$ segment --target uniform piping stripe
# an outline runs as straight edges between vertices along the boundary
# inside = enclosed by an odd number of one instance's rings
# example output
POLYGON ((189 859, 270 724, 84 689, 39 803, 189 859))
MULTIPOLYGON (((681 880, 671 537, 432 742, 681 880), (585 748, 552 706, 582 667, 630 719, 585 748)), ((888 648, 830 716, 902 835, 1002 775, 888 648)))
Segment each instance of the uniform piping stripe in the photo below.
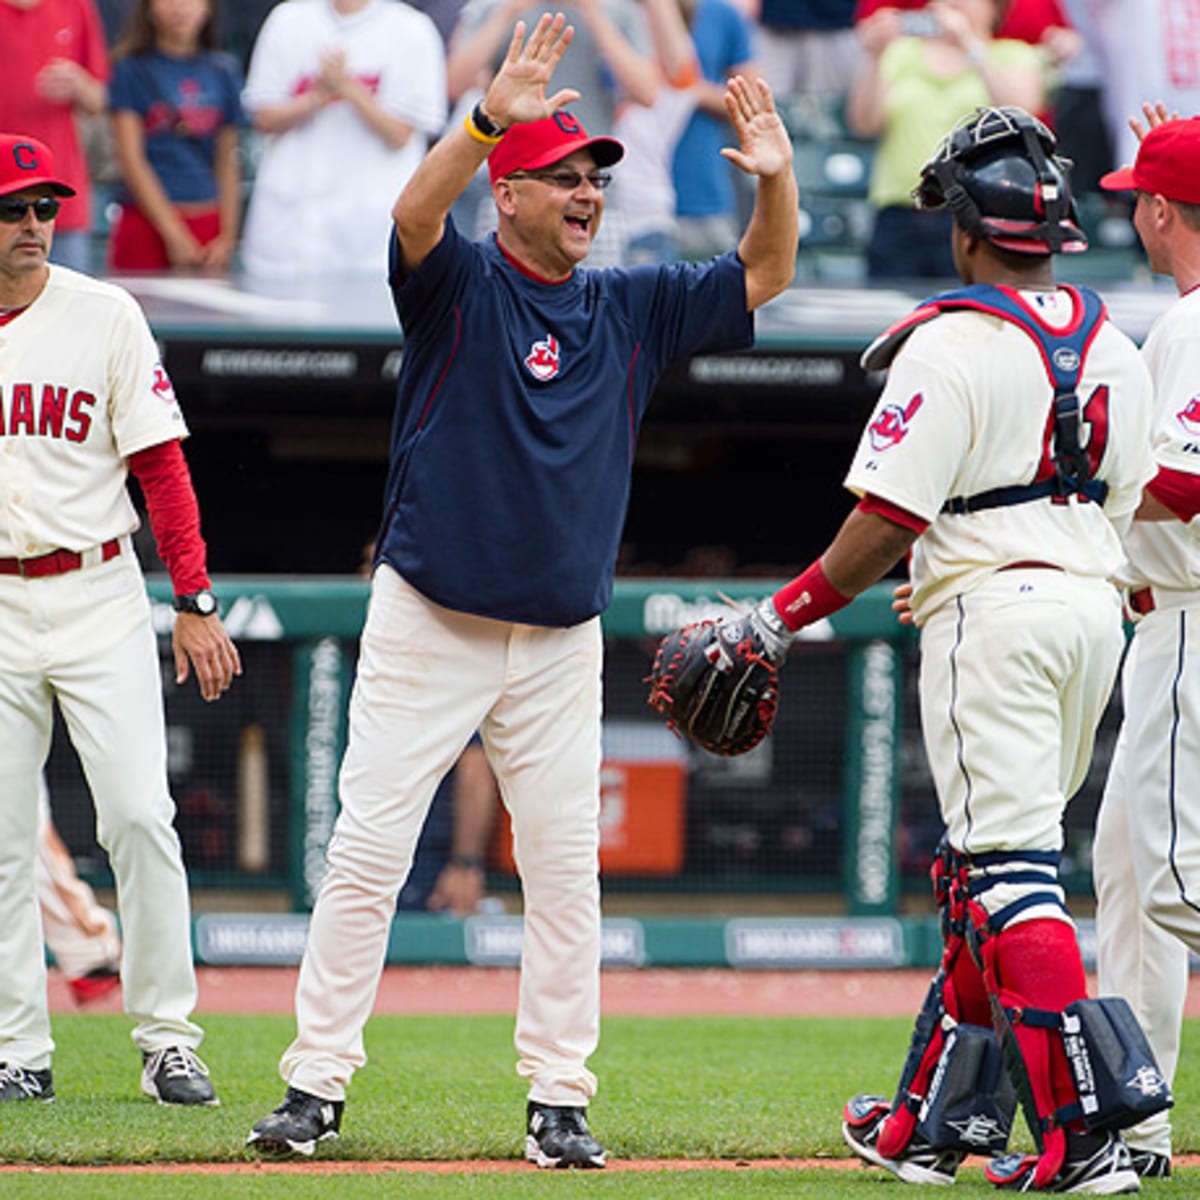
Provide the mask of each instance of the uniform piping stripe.
POLYGON ((418 429, 423 428, 430 410, 450 367, 455 359, 461 338, 461 308, 457 304, 454 308, 455 334, 453 345, 445 363, 444 367, 430 393, 417 424, 418 429))
POLYGON ((951 690, 948 718, 954 731, 957 748, 956 759, 965 785, 964 807, 967 820, 967 832, 964 838, 964 852, 970 839, 970 831, 973 823, 970 808, 972 793, 972 781, 965 762, 965 749, 962 731, 956 716, 956 709, 958 701, 958 672, 957 653, 963 641, 965 618, 965 607, 961 596, 956 598, 958 616, 955 640, 950 652, 951 690))
POLYGON ((1179 833, 1177 778, 1178 747, 1181 719, 1179 694, 1186 663, 1187 635, 1187 613, 1181 610, 1178 615, 1178 641, 1177 664, 1171 687, 1172 707, 1172 721, 1169 742, 1168 800, 1171 826, 1169 857, 1170 868, 1177 884, 1181 901, 1194 910, 1200 911, 1200 904, 1187 896, 1187 885, 1177 864, 1176 855, 1179 833))
POLYGON ((638 357, 640 353, 640 342, 634 348, 627 379, 627 403, 629 422, 631 453, 631 461, 635 451, 637 432, 637 425, 634 395, 634 376, 638 357))

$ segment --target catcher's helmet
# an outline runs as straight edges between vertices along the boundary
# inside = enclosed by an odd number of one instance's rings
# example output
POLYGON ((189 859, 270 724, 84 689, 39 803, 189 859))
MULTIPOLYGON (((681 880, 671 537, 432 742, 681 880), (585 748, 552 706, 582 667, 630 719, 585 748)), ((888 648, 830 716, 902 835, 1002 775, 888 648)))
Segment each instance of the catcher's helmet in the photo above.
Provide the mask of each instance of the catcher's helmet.
POLYGON ((964 229, 1005 250, 1034 255, 1085 251, 1088 242, 1079 225, 1068 177, 1071 162, 1054 154, 1056 139, 1048 128, 1025 110, 1012 106, 979 108, 953 126, 922 169, 920 183, 913 193, 919 209, 949 208, 964 229))

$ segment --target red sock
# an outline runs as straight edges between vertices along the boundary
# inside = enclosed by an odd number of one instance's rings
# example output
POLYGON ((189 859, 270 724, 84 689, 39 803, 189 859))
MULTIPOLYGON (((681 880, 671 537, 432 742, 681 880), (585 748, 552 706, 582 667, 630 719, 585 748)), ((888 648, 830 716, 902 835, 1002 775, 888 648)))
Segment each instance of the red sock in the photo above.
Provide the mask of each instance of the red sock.
MULTIPOLYGON (((996 939, 995 950, 996 972, 1000 986, 1021 996, 1032 1007, 1060 1013, 1070 1003, 1087 997, 1086 978, 1077 939, 1073 928, 1064 922, 1053 919, 1036 919, 1008 927, 996 939)), ((1056 1104, 1060 1107, 1078 1098, 1060 1038, 1054 1036, 1050 1042, 1052 1085, 1056 1104)), ((1083 1128, 1081 1123, 1072 1122, 1070 1128, 1083 1128)))
POLYGON ((991 1008, 982 973, 965 946, 956 958, 950 978, 950 984, 954 994, 958 1009, 956 1017, 960 1022, 992 1028, 991 1008))

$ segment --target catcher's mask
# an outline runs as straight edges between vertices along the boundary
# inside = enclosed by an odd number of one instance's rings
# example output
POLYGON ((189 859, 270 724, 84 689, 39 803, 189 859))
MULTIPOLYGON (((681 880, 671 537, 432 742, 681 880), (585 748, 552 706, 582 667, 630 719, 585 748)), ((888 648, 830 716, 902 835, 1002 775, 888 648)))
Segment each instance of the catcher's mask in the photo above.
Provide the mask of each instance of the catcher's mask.
POLYGON ((1005 250, 1032 255, 1079 252, 1087 248, 1069 185, 1070 160, 1055 155, 1056 138, 1044 124, 1019 107, 982 107, 960 120, 942 140, 922 170, 919 185, 912 193, 919 209, 949 208, 963 230, 1005 250))

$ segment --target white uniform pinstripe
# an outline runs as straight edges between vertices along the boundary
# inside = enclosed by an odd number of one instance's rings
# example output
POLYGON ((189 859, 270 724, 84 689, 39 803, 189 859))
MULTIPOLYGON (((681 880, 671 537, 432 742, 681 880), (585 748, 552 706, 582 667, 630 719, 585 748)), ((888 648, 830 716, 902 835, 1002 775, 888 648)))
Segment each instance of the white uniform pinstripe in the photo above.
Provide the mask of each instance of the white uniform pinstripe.
MULTIPOLYGON (((1133 589, 1151 588, 1156 608, 1138 620, 1122 674, 1124 718, 1098 818, 1093 866, 1097 900, 1098 967, 1101 990, 1127 996, 1146 1032, 1165 1076, 1172 1078, 1177 1063, 1188 972, 1187 949, 1200 951, 1200 528, 1196 521, 1136 522, 1125 539, 1128 558, 1121 576, 1133 589)), ((1142 350, 1156 387, 1153 445, 1157 463, 1177 471, 1200 475, 1200 291, 1183 296, 1156 322, 1142 350)), ((1126 1134, 1131 1146, 1170 1155, 1170 1123, 1165 1112, 1126 1134)))

